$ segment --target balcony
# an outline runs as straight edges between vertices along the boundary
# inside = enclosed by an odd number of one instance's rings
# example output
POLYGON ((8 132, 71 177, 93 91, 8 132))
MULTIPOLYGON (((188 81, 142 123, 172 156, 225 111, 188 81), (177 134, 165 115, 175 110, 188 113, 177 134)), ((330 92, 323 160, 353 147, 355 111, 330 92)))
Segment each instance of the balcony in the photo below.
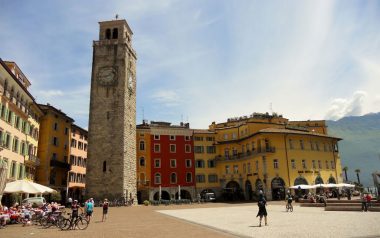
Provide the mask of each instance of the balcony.
POLYGON ((69 163, 56 160, 50 160, 50 167, 62 168, 63 169, 70 170, 71 168, 70 164, 69 163))
POLYGON ((40 164, 40 159, 37 157, 33 155, 30 155, 25 157, 25 162, 28 163, 29 163, 35 166, 39 166, 40 164))
POLYGON ((219 155, 215 157, 215 160, 218 161, 230 161, 247 159, 266 154, 271 153, 275 153, 276 151, 275 147, 265 147, 263 148, 257 148, 257 150, 252 151, 248 151, 245 153, 239 153, 235 155, 227 156, 223 156, 219 155))

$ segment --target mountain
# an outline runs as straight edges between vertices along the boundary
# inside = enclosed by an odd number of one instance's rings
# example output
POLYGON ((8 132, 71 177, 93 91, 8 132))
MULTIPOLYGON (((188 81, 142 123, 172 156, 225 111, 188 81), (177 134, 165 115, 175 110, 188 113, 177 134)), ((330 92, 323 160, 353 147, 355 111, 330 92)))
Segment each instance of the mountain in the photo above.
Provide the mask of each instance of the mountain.
POLYGON ((369 186, 373 186, 373 180, 371 174, 373 172, 380 169, 380 113, 371 113, 361 116, 355 116, 345 117, 336 121, 326 121, 328 128, 328 134, 342 138, 343 140, 339 142, 339 149, 342 163, 342 167, 347 166, 348 168, 347 174, 350 181, 357 181, 355 169, 360 169, 361 171, 359 175, 361 182, 365 187, 369 186))

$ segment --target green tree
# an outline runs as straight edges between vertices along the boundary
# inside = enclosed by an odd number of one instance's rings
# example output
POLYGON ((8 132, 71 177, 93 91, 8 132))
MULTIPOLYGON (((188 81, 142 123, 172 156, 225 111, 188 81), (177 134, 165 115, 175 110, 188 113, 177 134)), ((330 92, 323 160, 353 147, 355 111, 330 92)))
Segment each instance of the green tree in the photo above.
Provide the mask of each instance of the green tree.
POLYGON ((358 184, 361 184, 360 181, 359 173, 361 172, 360 169, 355 169, 355 172, 357 176, 358 184))
POLYGON ((348 168, 346 165, 343 169, 343 170, 345 174, 345 181, 347 182, 348 181, 347 174, 348 168))

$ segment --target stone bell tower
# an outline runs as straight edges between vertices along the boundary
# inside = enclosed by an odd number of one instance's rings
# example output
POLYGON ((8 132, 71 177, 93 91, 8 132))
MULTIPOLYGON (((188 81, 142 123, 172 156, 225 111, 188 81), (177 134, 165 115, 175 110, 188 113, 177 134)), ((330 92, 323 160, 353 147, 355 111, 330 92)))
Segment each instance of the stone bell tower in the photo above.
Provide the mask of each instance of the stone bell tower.
POLYGON ((136 193, 136 79, 136 53, 132 47, 132 32, 126 20, 100 21, 99 40, 93 42, 93 55, 91 85, 88 152, 86 179, 86 197, 92 197, 96 199, 116 199, 133 197, 135 203, 137 202, 136 193))

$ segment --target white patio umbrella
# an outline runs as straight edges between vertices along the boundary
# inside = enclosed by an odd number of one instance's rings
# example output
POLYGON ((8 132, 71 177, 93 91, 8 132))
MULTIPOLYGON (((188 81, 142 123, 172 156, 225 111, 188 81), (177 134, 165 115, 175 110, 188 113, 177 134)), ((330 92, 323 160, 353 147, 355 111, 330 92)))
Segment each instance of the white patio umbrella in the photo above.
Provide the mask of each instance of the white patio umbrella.
POLYGON ((314 188, 332 188, 337 187, 337 184, 333 184, 332 183, 328 184, 316 184, 315 183, 314 188))
POLYGON ((335 187, 350 187, 351 188, 356 186, 352 184, 343 183, 340 183, 335 185, 337 186, 335 187))
POLYGON ((312 185, 301 184, 299 185, 295 185, 288 188, 293 189, 299 189, 297 188, 304 189, 312 189, 315 187, 312 185))
POLYGON ((56 191, 48 187, 29 181, 25 180, 17 180, 6 184, 6 186, 4 190, 4 193, 17 193, 36 194, 51 193, 56 192, 56 191))

